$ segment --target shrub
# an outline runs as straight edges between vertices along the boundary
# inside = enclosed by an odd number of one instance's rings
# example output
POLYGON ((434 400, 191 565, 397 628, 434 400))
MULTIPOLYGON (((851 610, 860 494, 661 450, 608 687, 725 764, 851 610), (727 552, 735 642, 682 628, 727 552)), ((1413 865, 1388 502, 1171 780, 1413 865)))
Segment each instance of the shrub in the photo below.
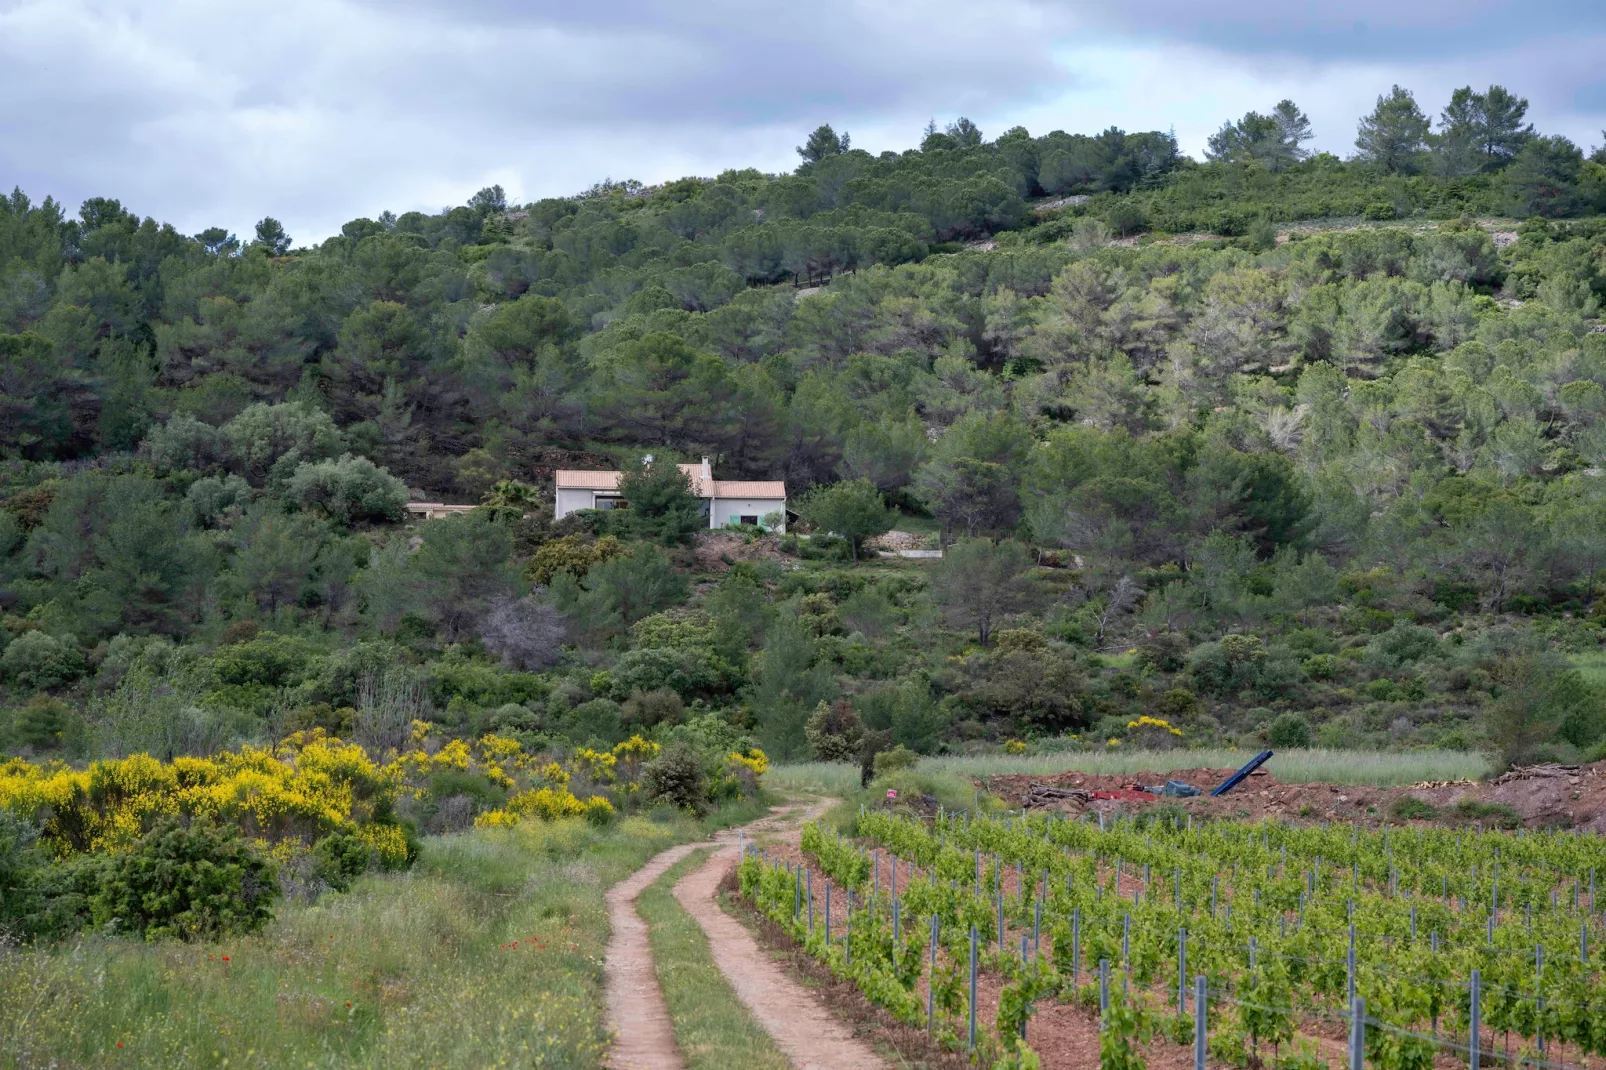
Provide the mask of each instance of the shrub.
POLYGON ((75 638, 68 636, 62 639, 37 631, 30 631, 23 634, 10 643, 0 655, 0 673, 16 681, 21 687, 32 690, 44 690, 60 686, 78 679, 86 669, 75 638))
POLYGON ((336 833, 325 837, 313 847, 314 874, 334 891, 347 891, 352 880, 367 870, 373 861, 374 850, 368 843, 355 835, 347 833, 336 833))
POLYGON ((1404 796, 1395 800, 1390 809, 1390 815, 1399 820, 1433 820, 1438 814, 1437 808, 1426 801, 1413 796, 1404 796))
POLYGON ((53 749, 61 746, 73 716, 72 710, 60 700, 41 695, 35 697, 17 714, 13 731, 17 743, 40 749, 53 749))
POLYGON ((851 761, 857 759, 864 733, 864 726, 851 704, 842 699, 830 705, 821 701, 805 726, 805 733, 811 748, 819 759, 826 761, 851 761))
POLYGON ((1383 221, 1396 219, 1397 211, 1394 204, 1386 202, 1374 202, 1366 205, 1364 212, 1364 218, 1368 220, 1383 221))
POLYGON ((915 768, 920 760, 920 755, 900 744, 890 749, 876 754, 873 761, 875 777, 879 777, 915 768))
POLYGON ((306 462, 298 465, 288 483, 287 491, 289 498, 303 508, 316 508, 344 525, 359 520, 400 520, 408 498, 406 484, 366 458, 347 454, 336 460, 306 462))
POLYGON ((612 535, 589 541, 577 533, 546 541, 537 548, 525 570, 525 578, 538 585, 548 585, 559 572, 566 573, 578 579, 584 577, 593 565, 624 554, 623 544, 612 535))
POLYGON ((158 825, 126 853, 111 856, 105 864, 102 881, 90 904, 95 922, 142 934, 148 939, 174 936, 185 939, 207 939, 230 933, 258 931, 272 916, 272 904, 278 893, 273 866, 231 827, 201 822, 185 824, 171 818, 158 825))
POLYGON ((1295 748, 1300 749, 1311 747, 1312 732, 1308 721, 1299 713, 1287 712, 1278 716, 1271 724, 1267 733, 1267 741, 1270 746, 1281 749, 1295 748))
POLYGON ((1511 830, 1522 827, 1522 819, 1520 813, 1509 804, 1485 802, 1470 799, 1466 799, 1457 803, 1451 810, 1451 815, 1464 822, 1488 824, 1498 828, 1511 830))
POLYGON ((686 699, 721 694, 729 689, 728 666, 708 648, 687 646, 675 648, 655 648, 632 650, 622 656, 611 672, 611 686, 615 694, 627 696, 638 691, 644 692, 669 689, 686 699))
POLYGON ((685 743, 676 743, 666 748, 643 768, 643 786, 648 799, 657 802, 664 802, 692 812, 701 812, 708 800, 708 783, 702 757, 695 749, 685 743))

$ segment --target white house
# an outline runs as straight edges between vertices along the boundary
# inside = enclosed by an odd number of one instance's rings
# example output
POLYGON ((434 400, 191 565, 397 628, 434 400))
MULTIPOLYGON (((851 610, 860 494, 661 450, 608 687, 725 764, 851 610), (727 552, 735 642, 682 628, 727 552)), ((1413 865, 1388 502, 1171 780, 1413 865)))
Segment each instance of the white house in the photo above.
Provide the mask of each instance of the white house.
MULTIPOLYGON (((700 464, 682 464, 678 466, 687 477, 693 493, 705 501, 709 528, 722 528, 733 522, 763 526, 778 531, 785 530, 786 490, 783 481, 735 481, 714 479, 709 459, 705 457, 700 464), (776 516, 780 519, 773 523, 765 518, 776 516)), ((616 471, 560 470, 555 473, 555 517, 560 518, 582 509, 615 509, 629 506, 618 489, 623 473, 616 471)))

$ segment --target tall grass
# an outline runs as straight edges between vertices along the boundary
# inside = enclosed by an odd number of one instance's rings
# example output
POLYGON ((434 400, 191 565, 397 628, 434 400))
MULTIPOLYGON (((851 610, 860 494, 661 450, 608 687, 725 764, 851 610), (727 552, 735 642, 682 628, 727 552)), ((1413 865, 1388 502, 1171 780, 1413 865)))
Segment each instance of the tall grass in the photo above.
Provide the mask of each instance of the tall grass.
POLYGON ((602 1011, 602 950, 609 930, 601 892, 664 846, 702 836, 705 826, 683 816, 664 819, 631 817, 603 830, 575 820, 429 838, 412 872, 364 877, 347 894, 327 895, 314 905, 281 905, 278 918, 261 933, 211 944, 153 943, 91 934, 55 947, 0 949, 0 1067, 120 1063, 139 1066, 362 1067, 534 1065, 569 1069, 597 1066, 606 1042, 602 1011))
MULTIPOLYGON (((1375 786, 1402 786, 1426 780, 1476 779, 1491 770, 1487 757, 1473 752, 1434 750, 1388 752, 1311 749, 1278 752, 1265 768, 1285 783, 1315 782, 1375 786)), ((969 778, 1011 774, 1049 775, 1073 770, 1095 774, 1127 775, 1195 768, 1236 768, 1251 759, 1255 752, 1215 749, 1155 751, 1113 750, 1036 755, 998 754, 925 758, 918 767, 919 773, 947 773, 969 778)), ((840 795, 858 789, 859 768, 845 763, 808 762, 777 766, 766 776, 767 783, 778 789, 840 795)))

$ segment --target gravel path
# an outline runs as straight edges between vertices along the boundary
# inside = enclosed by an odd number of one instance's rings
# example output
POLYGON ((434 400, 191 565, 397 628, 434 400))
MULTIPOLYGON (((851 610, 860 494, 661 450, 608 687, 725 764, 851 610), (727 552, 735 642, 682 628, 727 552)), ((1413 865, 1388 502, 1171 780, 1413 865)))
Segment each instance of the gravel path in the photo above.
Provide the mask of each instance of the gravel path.
MULTIPOLYGON (((715 838, 722 848, 704 865, 680 881, 673 890, 678 901, 699 923, 709 938, 712 957, 748 1010, 799 1070, 888 1070, 888 1064, 859 1039, 806 988, 789 979, 756 942, 747 929, 720 909, 716 902, 718 886, 738 858, 735 833, 723 833, 715 838)), ((797 839, 800 824, 828 804, 818 802, 799 815, 800 807, 789 807, 746 828, 745 834, 780 831, 783 839, 797 839)))

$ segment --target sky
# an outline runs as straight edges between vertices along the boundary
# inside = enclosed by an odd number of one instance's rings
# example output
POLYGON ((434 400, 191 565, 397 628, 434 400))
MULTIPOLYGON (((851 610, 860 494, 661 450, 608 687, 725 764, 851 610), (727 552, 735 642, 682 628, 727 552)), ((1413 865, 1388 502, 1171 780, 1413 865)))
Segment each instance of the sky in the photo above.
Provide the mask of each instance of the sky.
POLYGON ((742 167, 789 171, 809 130, 826 121, 872 152, 913 148, 926 121, 971 117, 989 137, 1021 124, 1032 132, 1173 129, 1192 156, 1224 121, 1291 97, 1312 117, 1316 149, 1348 155, 1358 119, 1396 82, 1414 92, 1424 111, 1435 116, 1456 86, 1502 84, 1531 100, 1530 118, 1542 132, 1564 134, 1588 149, 1606 138, 1606 6, 1601 0, 1128 0, 990 0, 968 4, 949 0, 613 0, 609 3, 479 0, 0 0, 0 186, 71 205, 102 195, 189 233, 220 225, 247 237, 264 214, 280 218, 299 245, 322 240, 352 218, 460 205, 479 188, 500 183, 514 203, 577 192, 606 177, 654 182, 742 167))

